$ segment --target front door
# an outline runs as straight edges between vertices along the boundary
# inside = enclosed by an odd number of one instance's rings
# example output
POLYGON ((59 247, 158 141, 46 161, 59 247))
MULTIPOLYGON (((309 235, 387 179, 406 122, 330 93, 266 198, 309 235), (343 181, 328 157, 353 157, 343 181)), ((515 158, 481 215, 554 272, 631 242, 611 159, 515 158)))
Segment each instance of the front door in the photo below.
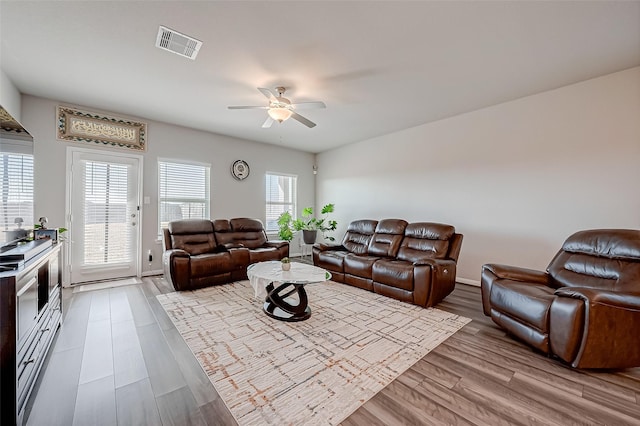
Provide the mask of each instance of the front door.
POLYGON ((88 150, 71 148, 70 219, 69 234, 71 258, 71 284, 100 280, 115 279, 138 275, 140 254, 139 241, 140 237, 139 210, 140 157, 115 153, 104 153, 88 150))

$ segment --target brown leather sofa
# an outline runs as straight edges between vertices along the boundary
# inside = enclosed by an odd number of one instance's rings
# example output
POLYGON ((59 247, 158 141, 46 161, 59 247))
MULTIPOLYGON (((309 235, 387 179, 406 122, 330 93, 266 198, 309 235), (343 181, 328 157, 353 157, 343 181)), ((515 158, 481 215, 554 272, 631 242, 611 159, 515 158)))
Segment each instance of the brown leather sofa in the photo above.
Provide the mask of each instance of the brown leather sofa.
POLYGON ((351 222, 340 245, 315 244, 312 249, 314 265, 324 268, 332 273, 332 280, 361 288, 403 301, 426 307, 432 306, 443 300, 455 288, 456 267, 463 236, 456 233, 453 226, 443 224, 423 222, 410 224, 400 219, 386 219, 381 221, 371 220, 359 220, 351 222))
POLYGON ((557 357, 576 368, 623 368, 640 366, 640 264, 640 230, 603 229, 577 232, 568 238, 544 272, 505 265, 487 264, 482 267, 481 288, 484 313, 512 335, 546 354, 557 357))
POLYGON ((229 220, 219 219, 214 221, 195 219, 172 221, 163 231, 165 251, 163 255, 164 276, 176 290, 190 290, 240 280, 247 279, 246 267, 253 263, 270 260, 278 260, 289 256, 289 243, 285 241, 268 241, 261 221, 256 219, 236 218, 229 220))

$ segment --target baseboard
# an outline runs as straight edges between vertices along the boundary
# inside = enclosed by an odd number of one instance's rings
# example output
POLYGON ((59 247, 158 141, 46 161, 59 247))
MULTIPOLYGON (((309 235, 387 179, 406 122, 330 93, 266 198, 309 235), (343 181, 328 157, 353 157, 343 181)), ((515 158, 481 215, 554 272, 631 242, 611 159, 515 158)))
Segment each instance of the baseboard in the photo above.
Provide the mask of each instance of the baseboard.
POLYGON ((457 277, 456 280, 458 282, 465 284, 474 286, 479 287, 481 286, 480 282, 481 281, 464 278, 457 277))
POLYGON ((141 277, 153 276, 157 275, 161 275, 163 274, 163 270, 152 270, 148 271, 142 272, 141 277))

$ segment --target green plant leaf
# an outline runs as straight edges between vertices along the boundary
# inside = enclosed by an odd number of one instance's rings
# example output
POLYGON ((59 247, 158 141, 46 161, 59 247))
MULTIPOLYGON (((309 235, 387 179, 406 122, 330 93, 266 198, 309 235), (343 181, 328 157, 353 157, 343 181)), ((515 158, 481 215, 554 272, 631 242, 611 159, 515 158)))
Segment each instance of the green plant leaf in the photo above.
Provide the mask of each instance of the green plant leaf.
POLYGON ((287 241, 291 241, 293 238, 293 232, 291 228, 291 223, 292 217, 289 211, 284 212, 278 217, 277 222, 279 228, 279 232, 278 234, 280 239, 287 241))
POLYGON ((322 208, 321 213, 324 214, 333 213, 334 211, 334 204, 327 204, 322 208))
MULTIPOLYGON (((313 207, 304 207, 302 211, 301 217, 293 218, 290 212, 284 212, 279 216, 277 221, 279 228, 279 238, 288 241, 292 240, 295 232, 305 230, 318 231, 322 232, 323 237, 331 241, 335 241, 335 238, 326 236, 325 232, 337 230, 337 221, 331 220, 327 217, 317 218, 313 216, 313 207)), ((334 204, 325 204, 321 211, 324 216, 334 212, 334 204)))
POLYGON ((279 217, 277 221, 277 224, 281 226, 287 224, 291 221, 292 218, 290 212, 286 211, 287 212, 283 212, 279 217))

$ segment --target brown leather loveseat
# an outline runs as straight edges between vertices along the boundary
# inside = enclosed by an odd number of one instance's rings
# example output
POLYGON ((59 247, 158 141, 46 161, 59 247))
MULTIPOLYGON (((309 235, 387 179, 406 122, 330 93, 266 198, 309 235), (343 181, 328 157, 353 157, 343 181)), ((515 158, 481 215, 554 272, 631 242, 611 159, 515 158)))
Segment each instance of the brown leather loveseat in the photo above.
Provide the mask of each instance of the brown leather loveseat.
POLYGON ((270 260, 278 260, 289 256, 289 243, 285 241, 268 241, 261 221, 256 219, 236 218, 231 220, 219 219, 214 221, 197 219, 178 220, 169 223, 168 228, 163 229, 164 245, 163 262, 164 276, 176 290, 190 290, 240 280, 247 279, 246 267, 254 263, 270 260))
POLYGON ((509 333, 546 354, 555 356, 576 368, 623 368, 640 366, 640 264, 640 230, 601 229, 577 232, 568 238, 544 272, 505 265, 487 264, 482 267, 481 288, 484 313, 509 333))
POLYGON ((410 224, 400 219, 386 219, 381 221, 371 220, 359 220, 351 222, 340 245, 314 244, 313 249, 313 264, 332 272, 332 280, 362 288, 403 301, 426 307, 432 306, 443 300, 455 288, 456 267, 463 236, 456 233, 453 226, 436 223, 423 222, 410 224))

